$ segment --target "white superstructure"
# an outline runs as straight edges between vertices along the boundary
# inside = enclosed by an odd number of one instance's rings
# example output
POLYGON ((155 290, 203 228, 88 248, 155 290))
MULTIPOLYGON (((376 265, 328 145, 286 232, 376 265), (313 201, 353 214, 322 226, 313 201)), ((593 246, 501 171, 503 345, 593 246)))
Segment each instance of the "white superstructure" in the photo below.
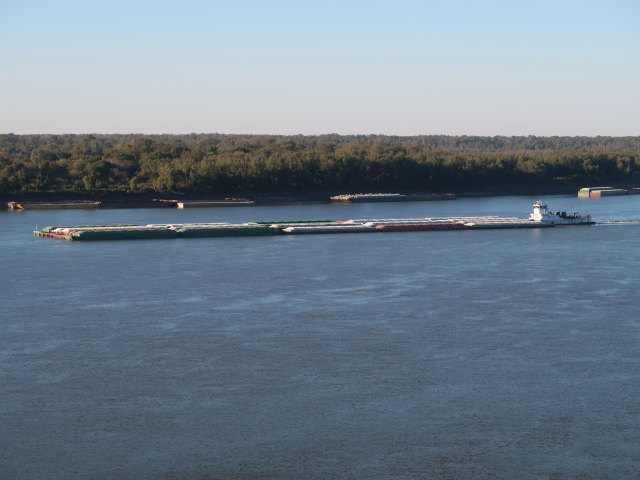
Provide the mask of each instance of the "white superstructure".
POLYGON ((533 205, 533 211, 530 215, 529 220, 554 225, 586 225, 595 223, 592 220, 590 215, 581 215, 578 213, 567 214, 566 212, 550 212, 548 209, 547 204, 541 201, 536 201, 533 205))

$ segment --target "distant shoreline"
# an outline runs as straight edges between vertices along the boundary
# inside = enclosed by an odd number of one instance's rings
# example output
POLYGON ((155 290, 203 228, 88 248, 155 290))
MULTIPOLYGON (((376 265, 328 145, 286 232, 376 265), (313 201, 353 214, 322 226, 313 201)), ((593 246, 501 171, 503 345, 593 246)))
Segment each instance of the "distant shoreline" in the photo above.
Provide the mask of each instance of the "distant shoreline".
POLYGON ((268 136, 200 134, 186 135, 0 135, 0 194, 3 201, 94 200, 117 206, 148 206, 152 199, 215 200, 242 197, 260 203, 323 201, 334 195, 364 193, 391 193, 422 195, 452 193, 458 196, 572 194, 582 187, 610 185, 622 188, 625 182, 640 186, 640 137, 501 137, 433 136, 400 137, 372 136, 268 136))
MULTIPOLYGON (((232 197, 219 194, 191 193, 159 194, 130 194, 118 193, 72 194, 46 192, 46 193, 15 195, 5 194, 0 196, 1 207, 5 209, 8 202, 64 202, 97 201, 101 202, 100 209, 123 208, 168 208, 176 206, 168 201, 201 201, 205 200, 220 201, 232 197)), ((571 196, 577 195, 578 186, 560 186, 556 185, 538 186, 511 186, 490 187, 462 190, 458 191, 454 189, 444 192, 421 191, 405 192, 384 192, 388 193, 402 193, 409 196, 406 201, 452 201, 444 199, 435 199, 417 198, 413 200, 410 196, 426 196, 434 194, 453 193, 456 198, 463 198, 505 196, 513 195, 522 196, 566 195, 571 196)), ((232 198, 239 198, 252 200, 254 206, 274 204, 307 203, 331 203, 330 196, 335 193, 317 192, 312 192, 297 194, 290 194, 279 192, 271 194, 260 193, 256 194, 246 193, 241 195, 234 194, 232 198)), ((354 193, 368 193, 366 192, 350 192, 354 193)))

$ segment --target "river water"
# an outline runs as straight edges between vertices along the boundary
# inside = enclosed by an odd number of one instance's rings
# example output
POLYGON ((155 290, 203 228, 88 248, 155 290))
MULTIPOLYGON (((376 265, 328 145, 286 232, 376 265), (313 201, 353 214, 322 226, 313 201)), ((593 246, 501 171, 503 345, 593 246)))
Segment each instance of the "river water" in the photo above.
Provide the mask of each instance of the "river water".
POLYGON ((319 204, 183 210, 165 209, 0 212, 0 261, 3 283, 0 305, 0 478, 5 479, 474 479, 636 479, 640 470, 640 222, 640 196, 594 199, 554 196, 543 197, 552 209, 591 213, 597 222, 624 222, 550 229, 428 232, 92 242, 69 242, 33 237, 31 231, 45 225, 415 217, 453 215, 528 216, 534 198, 511 196, 451 201, 341 205, 319 204))

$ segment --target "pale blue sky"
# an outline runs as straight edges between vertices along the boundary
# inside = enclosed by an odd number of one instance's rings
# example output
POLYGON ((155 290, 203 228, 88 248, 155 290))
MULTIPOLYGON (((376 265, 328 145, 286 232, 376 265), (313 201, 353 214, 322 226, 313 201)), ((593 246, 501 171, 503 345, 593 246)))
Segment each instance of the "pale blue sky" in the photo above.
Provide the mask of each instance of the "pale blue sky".
POLYGON ((0 0, 0 133, 185 133, 194 132, 300 134, 340 133, 494 135, 640 135, 640 0, 438 1, 256 1, 182 1, 0 0))

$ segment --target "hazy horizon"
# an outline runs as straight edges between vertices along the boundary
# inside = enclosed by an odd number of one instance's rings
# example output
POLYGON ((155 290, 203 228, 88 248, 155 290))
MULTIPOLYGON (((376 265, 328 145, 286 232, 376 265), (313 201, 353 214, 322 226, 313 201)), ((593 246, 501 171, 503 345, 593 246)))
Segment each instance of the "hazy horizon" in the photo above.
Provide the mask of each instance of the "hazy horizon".
POLYGON ((87 2, 64 0, 54 3, 30 0, 0 5, 0 56, 6 71, 0 78, 0 133, 31 134, 187 134, 197 132, 246 135, 318 135, 336 133, 341 135, 596 136, 639 136, 640 64, 636 59, 640 46, 640 3, 623 0, 609 2, 549 1, 514 3, 503 1, 325 1, 321 5, 282 1, 264 3, 253 0, 234 2, 190 0, 182 3, 141 1, 87 2))

